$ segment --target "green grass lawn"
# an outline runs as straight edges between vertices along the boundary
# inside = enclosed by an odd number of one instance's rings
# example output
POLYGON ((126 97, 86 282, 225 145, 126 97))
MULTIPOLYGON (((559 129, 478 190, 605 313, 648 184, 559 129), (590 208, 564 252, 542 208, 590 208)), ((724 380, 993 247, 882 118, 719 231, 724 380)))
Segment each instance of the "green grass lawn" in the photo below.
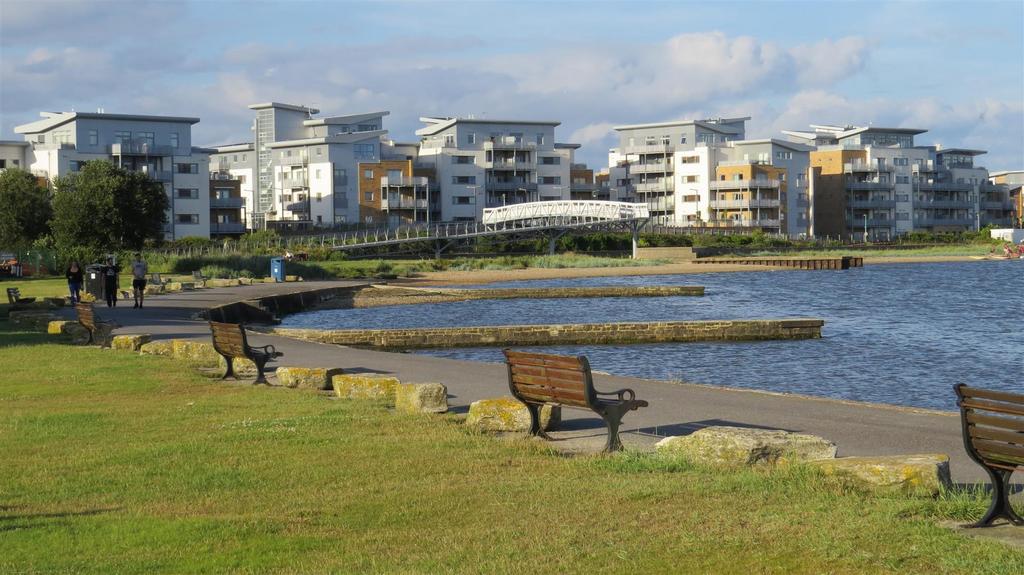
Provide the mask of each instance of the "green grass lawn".
POLYGON ((503 440, 468 432, 454 416, 402 416, 377 403, 347 402, 310 392, 207 380, 169 359, 65 345, 43 335, 16 333, 0 321, 0 406, 0 455, 0 573, 260 572, 419 573, 825 573, 921 572, 1006 574, 1024 562, 1024 552, 995 543, 968 539, 935 525, 942 518, 978 518, 986 500, 962 495, 937 500, 874 497, 828 482, 804 468, 720 473, 643 454, 566 458, 547 451, 542 443, 523 439, 503 440))

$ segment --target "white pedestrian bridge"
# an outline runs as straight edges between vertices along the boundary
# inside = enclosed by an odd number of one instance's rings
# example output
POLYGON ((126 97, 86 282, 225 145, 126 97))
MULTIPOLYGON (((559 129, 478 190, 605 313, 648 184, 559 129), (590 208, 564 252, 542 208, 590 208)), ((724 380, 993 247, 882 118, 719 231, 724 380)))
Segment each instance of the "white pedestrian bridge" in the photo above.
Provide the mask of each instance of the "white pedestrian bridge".
POLYGON ((606 201, 574 200, 560 200, 522 203, 484 209, 481 222, 453 222, 362 230, 318 236, 310 238, 333 250, 349 251, 416 242, 434 242, 436 255, 458 242, 482 237, 509 236, 513 239, 540 235, 549 238, 549 251, 553 253, 556 241, 565 233, 601 230, 632 232, 635 257, 638 230, 650 217, 648 206, 644 204, 606 201))

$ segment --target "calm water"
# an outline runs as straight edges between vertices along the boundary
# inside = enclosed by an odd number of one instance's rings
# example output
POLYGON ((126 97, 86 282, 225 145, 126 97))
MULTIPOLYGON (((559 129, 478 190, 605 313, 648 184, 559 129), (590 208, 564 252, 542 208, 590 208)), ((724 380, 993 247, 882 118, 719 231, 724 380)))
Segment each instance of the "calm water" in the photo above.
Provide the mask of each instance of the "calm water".
MULTIPOLYGON (((352 310, 328 310, 304 313, 285 318, 284 326, 340 329, 590 322, 815 317, 826 319, 822 339, 784 342, 650 344, 629 346, 565 346, 545 349, 564 354, 587 354, 594 369, 618 374, 943 409, 955 408, 951 386, 959 381, 1024 393, 1024 261, 984 261, 960 263, 879 265, 850 271, 788 271, 578 279, 504 283, 491 286, 705 285, 706 297, 567 299, 478 301, 352 310)), ((501 362, 499 348, 431 350, 419 352, 444 357, 501 362)))

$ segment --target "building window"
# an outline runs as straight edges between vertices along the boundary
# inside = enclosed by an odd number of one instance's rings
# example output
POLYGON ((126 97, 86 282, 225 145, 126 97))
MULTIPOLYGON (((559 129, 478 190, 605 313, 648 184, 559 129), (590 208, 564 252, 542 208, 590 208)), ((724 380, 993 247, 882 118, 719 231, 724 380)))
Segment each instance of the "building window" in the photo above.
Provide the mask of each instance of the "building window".
POLYGON ((544 165, 560 165, 561 157, 557 156, 545 156, 541 158, 541 163, 544 165))
POLYGON ((236 177, 239 181, 239 183, 244 185, 246 182, 246 176, 244 175, 240 175, 236 177))
POLYGON ((75 172, 79 172, 84 162, 82 161, 71 160, 69 163, 69 167, 70 171, 75 172))
POLYGON ((897 212, 896 215, 896 220, 901 221, 908 221, 910 218, 910 214, 907 212, 897 212))
POLYGON ((131 141, 131 131, 114 131, 114 140, 118 143, 122 145, 130 145, 131 141))
POLYGON ((776 153, 776 159, 784 160, 788 160, 792 159, 792 152, 788 152, 778 151, 776 153))
POLYGON ((353 144, 354 156, 357 159, 373 159, 376 155, 376 146, 373 144, 353 144))
POLYGON ((367 191, 365 192, 364 193, 364 201, 368 202, 373 201, 374 195, 372 191, 367 191))
POLYGON ((548 185, 561 185, 561 176, 546 176, 541 178, 541 183, 548 185))
POLYGON ((909 177, 907 176, 903 176, 897 175, 895 178, 895 183, 900 184, 906 184, 910 183, 909 181, 909 177))
POLYGON ((452 196, 453 204, 458 205, 466 205, 475 204, 475 196, 452 196))
POLYGON ((179 163, 175 165, 175 169, 176 173, 183 174, 199 174, 198 164, 194 163, 179 163))
POLYGON ((452 155, 452 164, 475 164, 475 157, 468 155, 452 155))
POLYGON ((170 141, 170 145, 172 149, 177 149, 179 146, 179 134, 176 132, 171 132, 169 140, 170 141))
POLYGON ((371 169, 365 169, 363 172, 363 178, 366 179, 372 179, 373 177, 373 170, 371 169))
POLYGON ((467 185, 471 185, 476 184, 476 176, 452 176, 452 184, 467 185))
POLYGON ((176 215, 175 220, 177 224, 199 224, 199 218, 198 214, 188 214, 180 213, 176 215))
POLYGON ((537 134, 536 135, 536 144, 539 145, 544 145, 544 135, 543 133, 539 133, 537 134))
POLYGON ((680 163, 684 164, 699 163, 701 158, 698 156, 680 156, 680 163))
POLYGON ((388 180, 391 185, 401 184, 400 183, 402 179, 402 174, 401 170, 388 170, 387 173, 388 180))
POLYGON ((476 133, 467 133, 467 143, 470 144, 475 144, 477 141, 476 133))
POLYGON ((317 147, 316 150, 316 155, 318 156, 322 156, 323 151, 322 147, 317 147))
POLYGON ((902 202, 906 202, 910 201, 909 194, 897 194, 896 197, 896 201, 902 202))
POLYGON ((94 146, 98 145, 98 130, 88 130, 88 142, 90 146, 94 146))
POLYGON ((687 177, 686 175, 684 181, 687 183, 696 183, 699 181, 699 177, 696 175, 688 175, 687 177))
POLYGON ((247 154, 243 154, 242 156, 242 160, 243 162, 247 161, 247 154))
POLYGON ((668 135, 663 135, 661 139, 661 143, 666 146, 670 144, 670 136, 668 135))
POLYGON ((687 140, 687 139, 686 135, 681 135, 680 138, 680 144, 686 144, 687 140))
POLYGON ((140 145, 145 146, 145 149, 150 149, 154 146, 155 140, 155 134, 152 132, 138 132, 137 134, 140 145))
POLYGON ((176 189, 176 197, 179 199, 198 199, 199 195, 199 189, 176 189))

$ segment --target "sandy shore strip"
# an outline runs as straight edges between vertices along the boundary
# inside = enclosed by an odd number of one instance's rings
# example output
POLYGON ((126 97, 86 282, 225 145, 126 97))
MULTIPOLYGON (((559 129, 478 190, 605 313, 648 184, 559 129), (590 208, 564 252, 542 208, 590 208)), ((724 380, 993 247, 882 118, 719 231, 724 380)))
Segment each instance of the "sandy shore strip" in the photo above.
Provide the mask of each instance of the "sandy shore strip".
MULTIPOLYGON (((751 265, 727 264, 696 264, 692 262, 679 262, 662 265, 591 268, 532 268, 509 270, 442 271, 421 273, 412 278, 402 278, 388 281, 392 285, 431 286, 472 285, 499 282, 597 277, 640 276, 762 271, 783 272, 791 271, 795 268, 785 268, 751 265)), ((864 265, 907 263, 934 263, 979 261, 967 256, 917 256, 913 257, 864 257, 864 265)), ((819 270, 827 274, 829 270, 819 270)))

